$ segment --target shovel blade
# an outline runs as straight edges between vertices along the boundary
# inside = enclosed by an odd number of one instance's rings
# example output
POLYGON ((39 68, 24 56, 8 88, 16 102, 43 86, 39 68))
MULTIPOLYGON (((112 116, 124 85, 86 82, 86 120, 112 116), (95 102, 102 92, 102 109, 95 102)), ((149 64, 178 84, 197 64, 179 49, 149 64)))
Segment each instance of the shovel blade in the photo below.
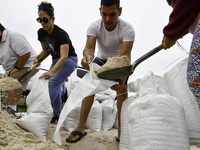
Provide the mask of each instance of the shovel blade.
POLYGON ((133 72, 133 68, 131 64, 130 66, 119 68, 117 68, 105 71, 97 74, 98 77, 102 79, 112 80, 116 81, 122 79, 120 78, 124 78, 130 76, 133 72))

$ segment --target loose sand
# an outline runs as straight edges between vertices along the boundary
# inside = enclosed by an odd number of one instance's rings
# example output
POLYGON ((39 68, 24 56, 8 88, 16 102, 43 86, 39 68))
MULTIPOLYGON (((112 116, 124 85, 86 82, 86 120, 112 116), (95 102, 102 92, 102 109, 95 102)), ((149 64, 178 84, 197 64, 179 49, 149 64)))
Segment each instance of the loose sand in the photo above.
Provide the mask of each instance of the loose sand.
POLYGON ((0 90, 3 91, 11 91, 16 90, 24 88, 23 87, 19 82, 18 80, 7 76, 7 77, 0 79, 0 90))
MULTIPOLYGON (((117 129, 113 129, 109 131, 102 131, 98 133, 90 130, 87 130, 88 134, 80 141, 76 143, 71 144, 65 142, 66 136, 67 138, 70 133, 69 132, 65 130, 63 126, 62 126, 60 130, 62 142, 63 146, 60 146, 53 142, 53 137, 56 126, 57 125, 50 125, 50 126, 47 133, 47 141, 43 141, 35 137, 33 134, 22 129, 14 123, 13 119, 17 118, 13 115, 9 115, 6 111, 0 111, 0 150, 118 150, 119 148, 119 144, 115 141, 115 137, 117 134, 117 129)), ((191 150, 200 150, 200 148, 193 146, 191 146, 191 150)))
POLYGON ((126 67, 131 65, 129 59, 128 60, 127 56, 122 56, 120 57, 115 57, 111 58, 109 57, 106 63, 101 67, 97 70, 93 71, 97 74, 98 74, 105 71, 118 68, 126 67))

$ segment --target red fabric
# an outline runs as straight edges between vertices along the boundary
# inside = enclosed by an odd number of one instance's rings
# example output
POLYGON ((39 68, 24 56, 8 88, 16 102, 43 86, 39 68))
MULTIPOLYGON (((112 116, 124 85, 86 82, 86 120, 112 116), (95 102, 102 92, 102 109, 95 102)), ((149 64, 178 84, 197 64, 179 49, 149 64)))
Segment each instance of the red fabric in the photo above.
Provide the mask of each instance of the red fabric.
POLYGON ((200 0, 167 0, 168 4, 173 7, 173 10, 169 18, 169 23, 164 27, 163 32, 165 35, 172 39, 178 39, 183 33, 184 32, 189 29, 189 28, 195 20, 200 10, 200 0))

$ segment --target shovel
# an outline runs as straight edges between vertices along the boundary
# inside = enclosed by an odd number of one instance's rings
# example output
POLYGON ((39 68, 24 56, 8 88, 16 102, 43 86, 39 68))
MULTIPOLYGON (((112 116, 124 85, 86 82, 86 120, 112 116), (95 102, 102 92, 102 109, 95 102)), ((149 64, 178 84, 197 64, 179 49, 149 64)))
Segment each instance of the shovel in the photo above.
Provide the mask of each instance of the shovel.
POLYGON ((28 74, 34 69, 36 69, 34 68, 38 65, 36 64, 33 65, 33 66, 26 71, 23 75, 18 78, 19 83, 27 74, 28 74))
POLYGON ((112 69, 105 71, 102 72, 97 74, 98 77, 104 79, 110 80, 114 80, 116 81, 122 79, 120 78, 124 78, 130 76, 138 65, 142 62, 148 58, 152 56, 164 48, 164 44, 162 44, 160 45, 147 53, 142 56, 136 60, 133 64, 133 65, 128 66, 119 68, 112 69))

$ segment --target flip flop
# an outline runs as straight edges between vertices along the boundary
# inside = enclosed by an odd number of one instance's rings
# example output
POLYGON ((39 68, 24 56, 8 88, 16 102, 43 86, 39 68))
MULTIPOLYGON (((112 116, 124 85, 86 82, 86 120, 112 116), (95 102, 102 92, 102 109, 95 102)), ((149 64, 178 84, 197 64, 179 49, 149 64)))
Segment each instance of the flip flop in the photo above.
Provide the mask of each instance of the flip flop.
POLYGON ((86 134, 87 136, 87 132, 86 131, 83 135, 83 133, 79 131, 74 131, 70 134, 74 136, 79 135, 79 138, 75 140, 72 140, 68 138, 66 138, 66 142, 71 143, 76 143, 76 142, 81 140, 86 134))

